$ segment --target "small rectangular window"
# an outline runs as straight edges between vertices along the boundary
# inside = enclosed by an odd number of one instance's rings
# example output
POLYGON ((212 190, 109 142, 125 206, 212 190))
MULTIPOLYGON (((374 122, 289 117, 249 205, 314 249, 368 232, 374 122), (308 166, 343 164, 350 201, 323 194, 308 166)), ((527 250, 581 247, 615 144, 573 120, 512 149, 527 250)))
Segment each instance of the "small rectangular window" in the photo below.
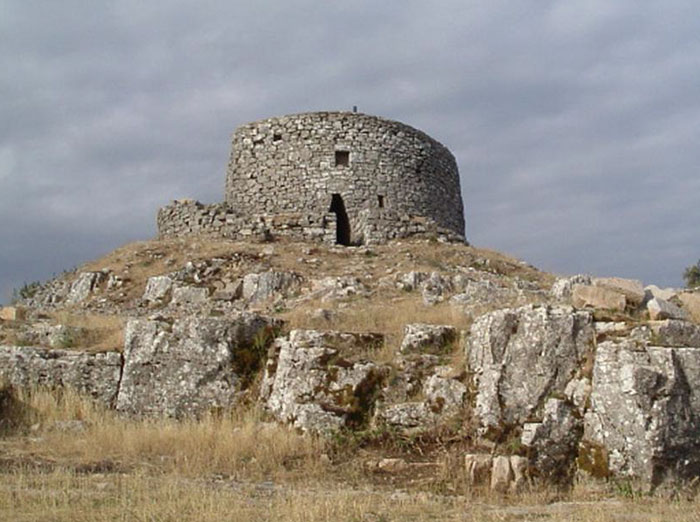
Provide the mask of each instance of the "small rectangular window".
POLYGON ((384 208, 384 196, 382 195, 378 195, 378 204, 379 208, 384 208))
POLYGON ((274 133, 276 134, 273 134, 273 142, 281 141, 282 139, 282 135, 278 133, 274 133))
POLYGON ((335 165, 338 166, 348 166, 349 164, 349 151, 335 151, 335 165))

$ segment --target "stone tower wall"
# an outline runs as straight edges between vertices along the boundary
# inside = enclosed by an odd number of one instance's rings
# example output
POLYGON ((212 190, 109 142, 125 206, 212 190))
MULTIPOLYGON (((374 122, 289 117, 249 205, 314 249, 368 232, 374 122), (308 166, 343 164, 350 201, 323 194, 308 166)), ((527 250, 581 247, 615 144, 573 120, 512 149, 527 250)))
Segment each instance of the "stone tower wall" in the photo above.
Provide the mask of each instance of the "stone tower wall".
POLYGON ((320 224, 330 213, 334 194, 340 195, 348 217, 352 242, 372 242, 374 238, 365 236, 371 230, 378 236, 389 238, 403 236, 398 231, 401 219, 425 218, 436 227, 458 236, 464 236, 463 209, 457 164, 448 149, 422 132, 401 123, 363 114, 344 112, 316 112, 272 118, 244 125, 235 131, 226 183, 225 201, 237 214, 252 216, 298 213, 317 217, 320 224), (371 225, 366 222, 367 216, 374 216, 371 225))

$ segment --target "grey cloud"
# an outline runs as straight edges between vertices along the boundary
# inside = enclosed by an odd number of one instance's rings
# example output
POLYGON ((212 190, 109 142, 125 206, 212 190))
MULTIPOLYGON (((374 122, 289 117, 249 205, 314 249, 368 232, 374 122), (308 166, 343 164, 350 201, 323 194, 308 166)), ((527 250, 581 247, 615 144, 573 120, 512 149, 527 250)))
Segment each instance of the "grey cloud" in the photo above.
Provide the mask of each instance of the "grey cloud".
POLYGON ((156 208, 173 198, 190 196, 209 201, 221 198, 231 130, 246 121, 283 113, 360 106, 360 110, 407 122, 435 136, 454 152, 461 168, 469 238, 476 244, 504 250, 553 271, 628 275, 663 284, 680 284, 681 269, 700 257, 696 234, 700 211, 694 201, 700 187, 694 169, 698 162, 700 32, 693 2, 575 0, 522 3, 445 1, 436 6, 419 1, 324 3, 309 0, 290 2, 169 2, 166 6, 134 1, 87 4, 73 0, 42 5, 10 0, 0 3, 0 66, 8 72, 0 81, 0 214, 3 223, 13 224, 1 230, 0 290, 25 280, 45 277, 127 241, 153 235, 156 208))

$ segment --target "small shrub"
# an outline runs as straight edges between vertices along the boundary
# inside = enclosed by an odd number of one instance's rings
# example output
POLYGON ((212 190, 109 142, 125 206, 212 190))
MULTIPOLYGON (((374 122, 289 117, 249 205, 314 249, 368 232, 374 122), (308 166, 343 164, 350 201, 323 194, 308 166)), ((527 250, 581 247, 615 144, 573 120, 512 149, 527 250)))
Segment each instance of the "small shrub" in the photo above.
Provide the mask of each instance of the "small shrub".
POLYGON ((683 278, 688 288, 695 288, 700 287, 700 259, 695 264, 688 267, 684 270, 683 278))

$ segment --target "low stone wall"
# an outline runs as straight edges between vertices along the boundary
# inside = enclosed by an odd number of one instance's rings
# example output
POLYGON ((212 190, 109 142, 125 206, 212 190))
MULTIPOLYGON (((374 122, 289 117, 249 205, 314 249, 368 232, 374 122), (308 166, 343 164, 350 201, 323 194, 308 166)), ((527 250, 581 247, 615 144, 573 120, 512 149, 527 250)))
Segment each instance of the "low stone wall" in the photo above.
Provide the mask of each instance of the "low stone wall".
MULTIPOLYGON (((160 209, 157 216, 158 235, 162 238, 186 235, 213 234, 232 239, 244 239, 252 237, 286 237, 299 240, 315 241, 331 244, 336 244, 337 218, 335 212, 322 215, 320 219, 316 216, 302 213, 268 214, 245 216, 238 213, 228 203, 204 204, 194 200, 176 200, 171 204, 160 209)), ((464 242, 464 237, 437 225, 433 220, 423 217, 404 215, 390 209, 366 208, 350 223, 358 239, 365 245, 384 243, 389 240, 414 236, 434 237, 456 242, 464 242)))

